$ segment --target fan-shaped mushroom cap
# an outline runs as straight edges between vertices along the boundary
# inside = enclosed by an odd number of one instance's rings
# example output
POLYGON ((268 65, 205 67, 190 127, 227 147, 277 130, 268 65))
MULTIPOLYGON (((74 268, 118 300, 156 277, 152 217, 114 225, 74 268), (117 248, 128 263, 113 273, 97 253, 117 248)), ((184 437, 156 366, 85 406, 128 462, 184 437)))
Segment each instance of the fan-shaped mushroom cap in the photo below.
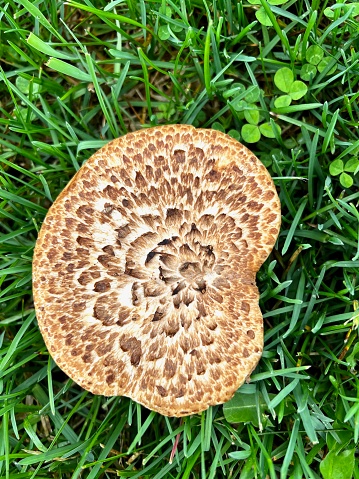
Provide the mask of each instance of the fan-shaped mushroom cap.
POLYGON ((259 361, 263 346, 263 324, 254 276, 274 246, 280 226, 280 203, 273 183, 265 167, 252 153, 237 141, 219 131, 198 129, 184 124, 152 128, 128 134, 109 143, 92 156, 77 173, 54 203, 45 219, 36 244, 33 268, 34 299, 39 325, 47 346, 55 361, 74 381, 95 394, 128 396, 149 408, 169 416, 185 416, 227 401, 250 374, 259 361))

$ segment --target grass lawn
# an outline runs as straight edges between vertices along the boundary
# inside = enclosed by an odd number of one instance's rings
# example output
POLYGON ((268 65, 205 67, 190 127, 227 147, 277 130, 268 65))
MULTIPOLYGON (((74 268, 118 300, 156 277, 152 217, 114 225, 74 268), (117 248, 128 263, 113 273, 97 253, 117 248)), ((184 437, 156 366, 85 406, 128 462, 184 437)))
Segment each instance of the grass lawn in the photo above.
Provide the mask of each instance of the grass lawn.
POLYGON ((344 479, 359 478, 359 384, 356 369, 359 356, 358 327, 359 216, 358 212, 359 94, 359 3, 308 0, 166 0, 62 1, 50 0, 0 0, 0 479, 47 478, 236 478, 305 478, 344 479), (282 203, 283 227, 274 250, 257 275, 265 326, 265 352, 249 383, 241 387, 229 403, 183 419, 169 418, 153 413, 126 398, 93 396, 68 379, 50 358, 37 326, 31 291, 31 265, 34 243, 48 207, 87 158, 108 141, 130 131, 169 123, 184 123, 221 130, 240 140, 260 158, 272 175, 282 203))

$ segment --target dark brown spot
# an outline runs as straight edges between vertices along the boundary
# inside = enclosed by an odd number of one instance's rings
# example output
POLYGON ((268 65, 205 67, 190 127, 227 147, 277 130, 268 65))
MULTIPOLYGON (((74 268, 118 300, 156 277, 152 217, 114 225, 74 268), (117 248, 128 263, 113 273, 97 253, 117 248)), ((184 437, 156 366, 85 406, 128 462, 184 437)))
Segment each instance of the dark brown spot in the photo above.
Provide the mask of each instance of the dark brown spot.
POLYGON ((92 360, 92 354, 90 353, 86 353, 82 356, 82 360, 86 363, 90 363, 92 360))
POLYGON ((244 358, 248 358, 250 354, 249 353, 248 349, 247 348, 243 348, 243 353, 242 353, 244 358))
POLYGON ((127 156, 124 154, 123 155, 123 162, 126 164, 124 165, 131 166, 131 159, 127 156))
POLYGON ((122 337, 120 341, 120 345, 121 349, 125 352, 129 352, 130 354, 130 360, 132 365, 134 366, 138 366, 140 362, 141 356, 142 356, 141 341, 133 337, 128 338, 124 337, 122 337))
POLYGON ((104 267, 108 267, 111 263, 113 260, 113 256, 111 255, 105 254, 103 255, 99 255, 97 259, 104 267))
POLYGON ((179 330, 179 325, 176 323, 172 322, 167 325, 164 332, 169 337, 173 337, 179 330))
POLYGON ((90 234, 89 227, 88 225, 83 223, 79 223, 77 226, 76 231, 80 233, 86 234, 90 234))
POLYGON ((96 303, 94 307, 94 313, 93 313, 95 318, 101 320, 99 321, 108 322, 111 318, 111 314, 108 310, 106 306, 102 304, 98 304, 96 303))
POLYGON ((70 273, 72 273, 74 271, 75 267, 74 263, 69 263, 66 268, 66 271, 70 273))
POLYGON ((78 256, 79 257, 88 257, 89 255, 89 250, 85 248, 78 248, 77 247, 76 252, 78 256))
POLYGON ((188 307, 194 300, 194 298, 189 295, 187 295, 183 300, 183 304, 184 304, 188 307))
POLYGON ((169 359, 166 359, 164 367, 164 376, 168 379, 172 378, 175 375, 176 371, 176 363, 169 359))
POLYGON ((130 203, 129 200, 125 199, 123 199, 122 202, 122 204, 124 207, 128 207, 130 203))
POLYGON ((157 226, 157 222, 159 221, 160 217, 156 215, 153 215, 149 214, 147 215, 141 215, 142 220, 149 226, 152 228, 157 226))
POLYGON ((273 213, 269 215, 268 216, 266 219, 266 223, 268 224, 276 220, 277 219, 277 215, 273 213))
POLYGON ((106 246, 101 249, 106 253, 111 256, 115 256, 115 255, 114 251, 113 246, 109 245, 106 246))
POLYGON ((100 344, 100 345, 96 347, 96 352, 99 356, 103 356, 111 351, 112 347, 112 345, 107 343, 106 341, 105 341, 100 344))
POLYGON ((74 311, 79 312, 77 311, 82 311, 86 309, 86 302, 84 301, 77 301, 72 304, 72 306, 74 311))
POLYGON ((146 258, 145 263, 146 264, 154 258, 157 253, 152 251, 149 253, 148 254, 146 258))
POLYGON ((250 304, 244 301, 242 301, 241 308, 241 310, 245 312, 245 313, 249 313, 250 311, 250 304))
POLYGON ((258 203, 254 201, 249 201, 251 202, 247 203, 247 207, 257 212, 262 209, 264 205, 262 203, 258 203))
POLYGON ((108 216, 111 216, 112 213, 115 208, 116 207, 112 204, 110 203, 106 203, 104 204, 104 208, 101 212, 108 216))
POLYGON ((105 292, 109 290, 110 288, 110 281, 99 281, 94 284, 94 291, 97 292, 105 292))
POLYGON ((171 239, 165 239, 161 241, 158 244, 158 246, 167 245, 171 243, 171 239))
POLYGON ((142 351, 140 350, 135 350, 131 355, 130 360, 132 365, 137 367, 139 364, 141 359, 142 351))
POLYGON ((134 306, 138 306, 140 303, 140 287, 141 287, 140 283, 133 283, 131 290, 132 299, 132 303, 134 306))
POLYGON ((206 334, 201 334, 201 339, 202 345, 207 346, 208 346, 214 343, 214 339, 208 333, 206 334))
POLYGON ((253 330, 248 330, 247 332, 247 336, 251 339, 254 339, 255 338, 255 334, 253 330))
POLYGON ((216 381, 218 381, 220 378, 220 373, 217 369, 211 368, 210 370, 210 374, 212 378, 216 381))
POLYGON ((114 201, 116 201, 118 197, 119 193, 119 192, 116 188, 111 185, 109 185, 105 187, 103 191, 108 197, 114 201))
POLYGON ((108 385, 113 383, 115 380, 115 375, 114 373, 110 373, 110 374, 106 376, 106 382, 108 385))
POLYGON ((221 304, 222 302, 223 304, 223 296, 217 291, 213 289, 212 288, 211 295, 212 299, 221 304))
POLYGON ((46 255, 49 260, 52 261, 53 261, 57 254, 57 250, 53 249, 51 249, 46 255))
POLYGON ((199 291, 203 294, 205 294, 207 286, 206 287, 206 283, 204 279, 199 279, 197 282, 197 287, 198 291, 199 291))
POLYGON ((219 181, 221 177, 221 173, 213 169, 205 176, 205 180, 206 179, 211 182, 218 181, 219 181))
POLYGON ((122 311, 120 311, 118 316, 119 318, 117 322, 115 323, 119 326, 123 326, 125 324, 126 320, 129 316, 128 314, 122 311))
POLYGON ((93 208, 90 207, 86 205, 82 205, 76 210, 76 214, 80 217, 87 216, 93 216, 94 212, 93 208))
POLYGON ((110 354, 106 357, 103 360, 103 365, 106 367, 112 366, 115 367, 117 363, 117 359, 113 354, 111 351, 110 354))
POLYGON ((181 212, 179 209, 175 208, 168 208, 166 213, 166 217, 169 218, 176 217, 180 216, 181 212))
POLYGON ((235 171, 239 176, 243 176, 243 172, 244 171, 240 170, 238 166, 234 165, 233 167, 233 171, 235 171))
POLYGON ((267 191, 263 196, 263 200, 269 201, 269 200, 273 199, 273 198, 275 195, 274 191, 267 191))
POLYGON ((186 153, 184 150, 178 149, 176 150, 174 150, 173 155, 174 159, 177 163, 182 164, 185 162, 186 157, 186 153))
POLYGON ((165 388, 161 386, 156 386, 157 390, 161 397, 166 397, 168 394, 165 388))
POLYGON ((78 236, 76 240, 81 246, 90 247, 92 246, 93 242, 91 238, 81 237, 83 236, 78 236))
POLYGON ((179 388, 175 394, 174 394, 176 398, 180 398, 184 396, 186 391, 185 392, 185 388, 183 386, 179 388))
POLYGON ((129 226, 127 225, 125 225, 115 230, 117 232, 118 236, 119 240, 120 239, 124 238, 130 234, 131 230, 129 226))
POLYGON ((137 171, 136 174, 135 180, 136 184, 139 188, 145 188, 147 184, 147 183, 141 172, 137 171))
POLYGON ((183 281, 179 283, 172 292, 172 295, 176 295, 177 294, 186 287, 186 285, 185 281, 183 281))

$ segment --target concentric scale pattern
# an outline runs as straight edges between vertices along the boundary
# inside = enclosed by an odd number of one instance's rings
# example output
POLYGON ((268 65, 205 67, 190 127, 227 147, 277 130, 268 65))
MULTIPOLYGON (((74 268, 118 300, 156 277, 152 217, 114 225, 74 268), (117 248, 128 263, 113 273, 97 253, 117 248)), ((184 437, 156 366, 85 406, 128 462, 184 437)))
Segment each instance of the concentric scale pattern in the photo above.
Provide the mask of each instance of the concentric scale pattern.
POLYGON ((182 416, 198 412, 229 399, 255 368, 263 349, 263 328, 255 279, 256 273, 276 242, 280 223, 280 205, 272 180, 262 163, 241 144, 219 131, 199 129, 184 125, 172 125, 135 132, 113 141, 93 155, 74 177, 52 206, 43 224, 35 250, 33 276, 35 307, 40 328, 50 352, 58 365, 81 386, 95 394, 128 396, 149 408, 168 416, 182 416))

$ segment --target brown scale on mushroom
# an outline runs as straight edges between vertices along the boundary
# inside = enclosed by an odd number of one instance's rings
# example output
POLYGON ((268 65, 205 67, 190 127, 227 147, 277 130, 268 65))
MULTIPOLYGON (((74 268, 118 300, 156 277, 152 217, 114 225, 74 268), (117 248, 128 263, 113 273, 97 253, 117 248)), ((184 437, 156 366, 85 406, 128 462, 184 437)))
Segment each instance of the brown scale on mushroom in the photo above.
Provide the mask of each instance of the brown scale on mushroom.
POLYGON ((262 163, 245 147, 225 134, 184 125, 174 125, 153 128, 132 133, 111 142, 91 157, 57 198, 43 224, 35 249, 33 274, 35 304, 39 326, 49 349, 58 365, 75 381, 95 394, 128 396, 149 408, 169 416, 181 416, 196 413, 228 400, 256 367, 263 349, 263 324, 255 281, 256 273, 273 248, 280 228, 280 203, 271 178, 262 163))

